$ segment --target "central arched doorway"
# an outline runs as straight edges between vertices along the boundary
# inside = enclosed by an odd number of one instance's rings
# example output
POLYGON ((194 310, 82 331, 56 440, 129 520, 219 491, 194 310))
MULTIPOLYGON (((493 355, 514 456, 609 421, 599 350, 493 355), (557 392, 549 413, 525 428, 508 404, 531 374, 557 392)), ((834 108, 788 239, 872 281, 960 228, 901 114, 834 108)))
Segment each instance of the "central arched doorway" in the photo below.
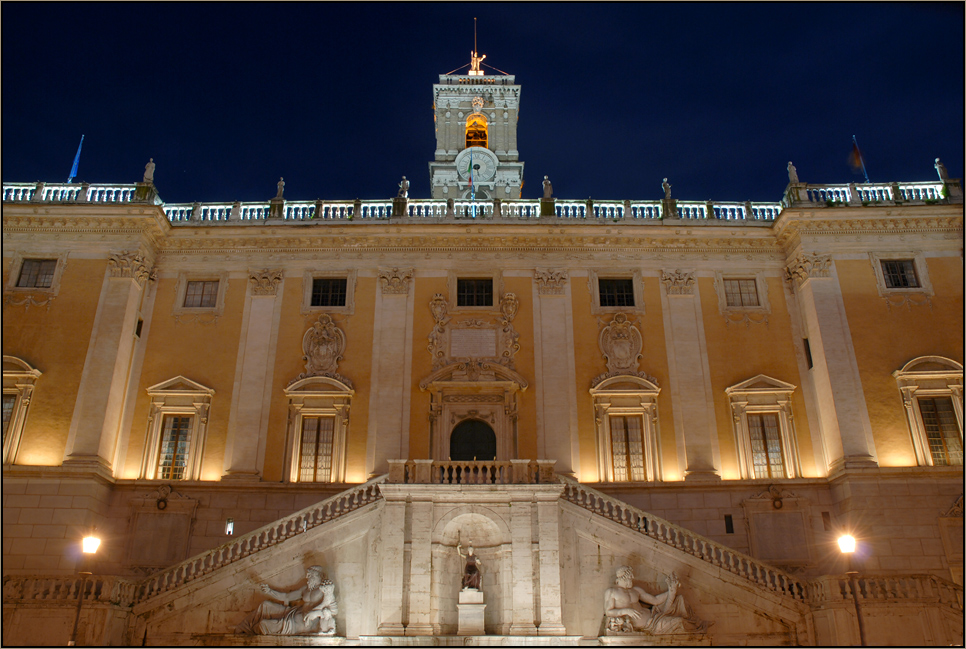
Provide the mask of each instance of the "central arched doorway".
POLYGON ((449 458, 455 461, 492 461, 496 459, 496 436, 493 428, 483 421, 476 419, 467 419, 456 426, 451 433, 449 458))

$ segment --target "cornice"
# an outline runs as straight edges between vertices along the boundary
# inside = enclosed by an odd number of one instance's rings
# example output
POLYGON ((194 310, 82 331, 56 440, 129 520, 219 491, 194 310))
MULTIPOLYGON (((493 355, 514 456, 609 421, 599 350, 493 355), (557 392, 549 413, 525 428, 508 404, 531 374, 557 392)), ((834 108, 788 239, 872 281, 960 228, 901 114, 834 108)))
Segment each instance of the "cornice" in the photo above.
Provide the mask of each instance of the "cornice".
POLYGON ((963 228, 963 216, 961 208, 960 213, 955 215, 903 216, 891 216, 888 211, 885 217, 874 215, 842 215, 835 218, 816 219, 808 215, 790 215, 786 218, 782 218, 775 226, 776 241, 783 247, 794 236, 810 235, 829 236, 870 233, 875 232, 895 234, 920 234, 934 232, 961 232, 963 228))
POLYGON ((76 208, 64 206, 38 206, 30 207, 9 205, 4 206, 2 229, 4 235, 43 235, 47 238, 61 240, 71 237, 85 238, 85 235, 112 236, 129 236, 133 234, 145 236, 155 248, 160 248, 164 239, 170 235, 172 227, 159 208, 148 206, 134 207, 130 206, 101 208, 96 214, 78 214, 76 208))

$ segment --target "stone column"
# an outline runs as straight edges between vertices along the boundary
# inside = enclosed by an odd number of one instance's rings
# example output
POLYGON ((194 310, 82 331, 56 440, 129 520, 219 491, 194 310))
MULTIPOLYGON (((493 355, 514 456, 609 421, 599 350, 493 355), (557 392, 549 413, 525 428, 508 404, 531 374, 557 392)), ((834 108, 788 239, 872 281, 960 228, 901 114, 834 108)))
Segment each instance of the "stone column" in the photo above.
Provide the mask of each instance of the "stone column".
POLYGON ((415 494, 411 506, 411 552, 409 594, 409 615, 405 635, 432 635, 431 610, 432 545, 431 536, 433 521, 433 504, 431 495, 423 496, 427 500, 418 500, 415 494))
POLYGON ((845 468, 876 467, 875 449, 870 421, 839 283, 833 273, 833 263, 830 255, 802 253, 786 269, 786 279, 793 283, 805 323, 813 365, 811 373, 816 395, 819 420, 828 455, 830 472, 845 468))
POLYGON ((393 268, 379 271, 380 288, 376 296, 372 350, 372 367, 370 388, 369 421, 366 468, 370 478, 387 472, 389 459, 409 459, 409 437, 413 307, 410 286, 414 270, 393 268))
POLYGON ((402 621, 404 558, 406 503, 406 494, 397 486, 383 485, 381 489, 386 502, 383 510, 381 540, 383 545, 382 552, 381 587, 379 608, 378 635, 401 636, 405 631, 402 621))
POLYGON ((512 581, 511 588, 512 615, 509 635, 536 635, 533 585, 532 511, 531 493, 527 490, 511 494, 511 569, 510 573, 512 581))
POLYGON ((538 458, 555 458, 557 473, 574 477, 579 470, 579 443, 577 431, 576 394, 576 374, 574 352, 574 336, 570 289, 567 271, 537 268, 534 274, 534 304, 535 378, 534 383, 536 394, 538 451, 538 458))
POLYGON ((103 284, 67 441, 65 465, 84 466, 109 472, 114 458, 134 347, 134 336, 142 291, 150 273, 151 263, 143 252, 113 253, 109 259, 108 274, 103 284))
POLYGON ((714 414, 711 384, 699 297, 695 289, 696 281, 694 272, 670 271, 662 271, 661 280, 665 290, 662 296, 665 315, 666 342, 668 355, 674 420, 677 437, 684 442, 685 458, 685 480, 703 479, 720 480, 716 424, 714 414))
POLYGON ((539 544, 539 591, 540 595, 539 628, 539 635, 566 635, 566 629, 562 622, 562 601, 560 568, 559 534, 559 499, 563 490, 562 486, 552 485, 548 494, 538 493, 537 512, 537 525, 539 544))
POLYGON ((223 480, 259 481, 267 433, 280 302, 277 298, 278 288, 283 278, 283 270, 265 270, 249 272, 250 290, 244 312, 227 438, 223 480))

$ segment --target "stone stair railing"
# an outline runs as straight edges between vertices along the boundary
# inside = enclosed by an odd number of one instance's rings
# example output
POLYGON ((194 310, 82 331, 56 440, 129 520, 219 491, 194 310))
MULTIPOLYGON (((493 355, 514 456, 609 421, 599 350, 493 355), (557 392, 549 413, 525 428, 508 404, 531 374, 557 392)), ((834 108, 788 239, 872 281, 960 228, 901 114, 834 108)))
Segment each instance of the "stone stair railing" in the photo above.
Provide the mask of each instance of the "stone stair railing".
POLYGON ((317 526, 357 510, 382 498, 379 486, 386 479, 383 475, 308 507, 211 550, 193 557, 142 580, 137 587, 135 602, 140 602, 180 586, 259 551, 306 532, 317 526))
POLYGON ((557 476, 565 486, 562 498, 576 505, 656 540, 744 578, 767 590, 804 602, 807 596, 806 585, 788 574, 749 556, 734 550, 593 489, 565 476, 557 476))
POLYGON ((839 601, 853 602, 853 595, 863 604, 890 603, 895 602, 936 603, 962 611, 964 604, 964 588, 934 575, 877 576, 856 576, 852 578, 846 575, 829 575, 818 577, 809 582, 809 602, 813 607, 839 601))
POLYGON ((506 461, 444 461, 425 459, 407 460, 397 459, 388 461, 390 469, 385 481, 389 484, 449 484, 472 485, 529 484, 551 484, 556 482, 554 467, 556 460, 536 460, 518 459, 506 461))
POLYGON ((44 577, 18 576, 6 578, 3 583, 3 602, 17 600, 29 602, 68 602, 72 605, 77 602, 83 588, 83 599, 85 603, 108 603, 127 608, 133 604, 137 584, 121 577, 92 575, 86 578, 80 577, 44 577))

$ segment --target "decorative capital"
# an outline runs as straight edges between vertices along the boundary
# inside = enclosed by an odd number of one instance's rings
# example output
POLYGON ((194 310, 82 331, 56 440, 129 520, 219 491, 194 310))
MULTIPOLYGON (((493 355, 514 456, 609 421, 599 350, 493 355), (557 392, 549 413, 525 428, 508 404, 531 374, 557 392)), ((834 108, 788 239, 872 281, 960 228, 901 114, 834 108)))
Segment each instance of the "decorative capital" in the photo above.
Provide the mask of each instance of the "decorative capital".
POLYGON ((150 261, 139 251, 132 252, 112 253, 109 259, 109 266, 111 277, 133 278, 142 287, 144 283, 150 277, 151 271, 150 261))
POLYGON ((665 287, 668 295, 693 295, 695 279, 693 272, 685 272, 679 269, 672 272, 662 271, 661 280, 665 287))
POLYGON ((557 270, 542 268, 535 269, 534 278, 537 283, 538 293, 542 295, 546 294, 557 295, 564 293, 566 284, 568 280, 568 273, 564 270, 557 270))
POLYGON ((816 277, 830 277, 831 255, 825 255, 813 253, 801 253, 785 268, 785 279, 790 282, 794 280, 798 286, 809 278, 816 277))
POLYGON ((283 277, 283 269, 264 269, 259 271, 250 271, 249 277, 252 287, 252 296, 273 296, 277 294, 277 288, 283 277))
POLYGON ((380 270, 378 274, 383 294, 408 294, 411 280, 415 270, 411 268, 403 270, 395 267, 389 270, 380 270))

